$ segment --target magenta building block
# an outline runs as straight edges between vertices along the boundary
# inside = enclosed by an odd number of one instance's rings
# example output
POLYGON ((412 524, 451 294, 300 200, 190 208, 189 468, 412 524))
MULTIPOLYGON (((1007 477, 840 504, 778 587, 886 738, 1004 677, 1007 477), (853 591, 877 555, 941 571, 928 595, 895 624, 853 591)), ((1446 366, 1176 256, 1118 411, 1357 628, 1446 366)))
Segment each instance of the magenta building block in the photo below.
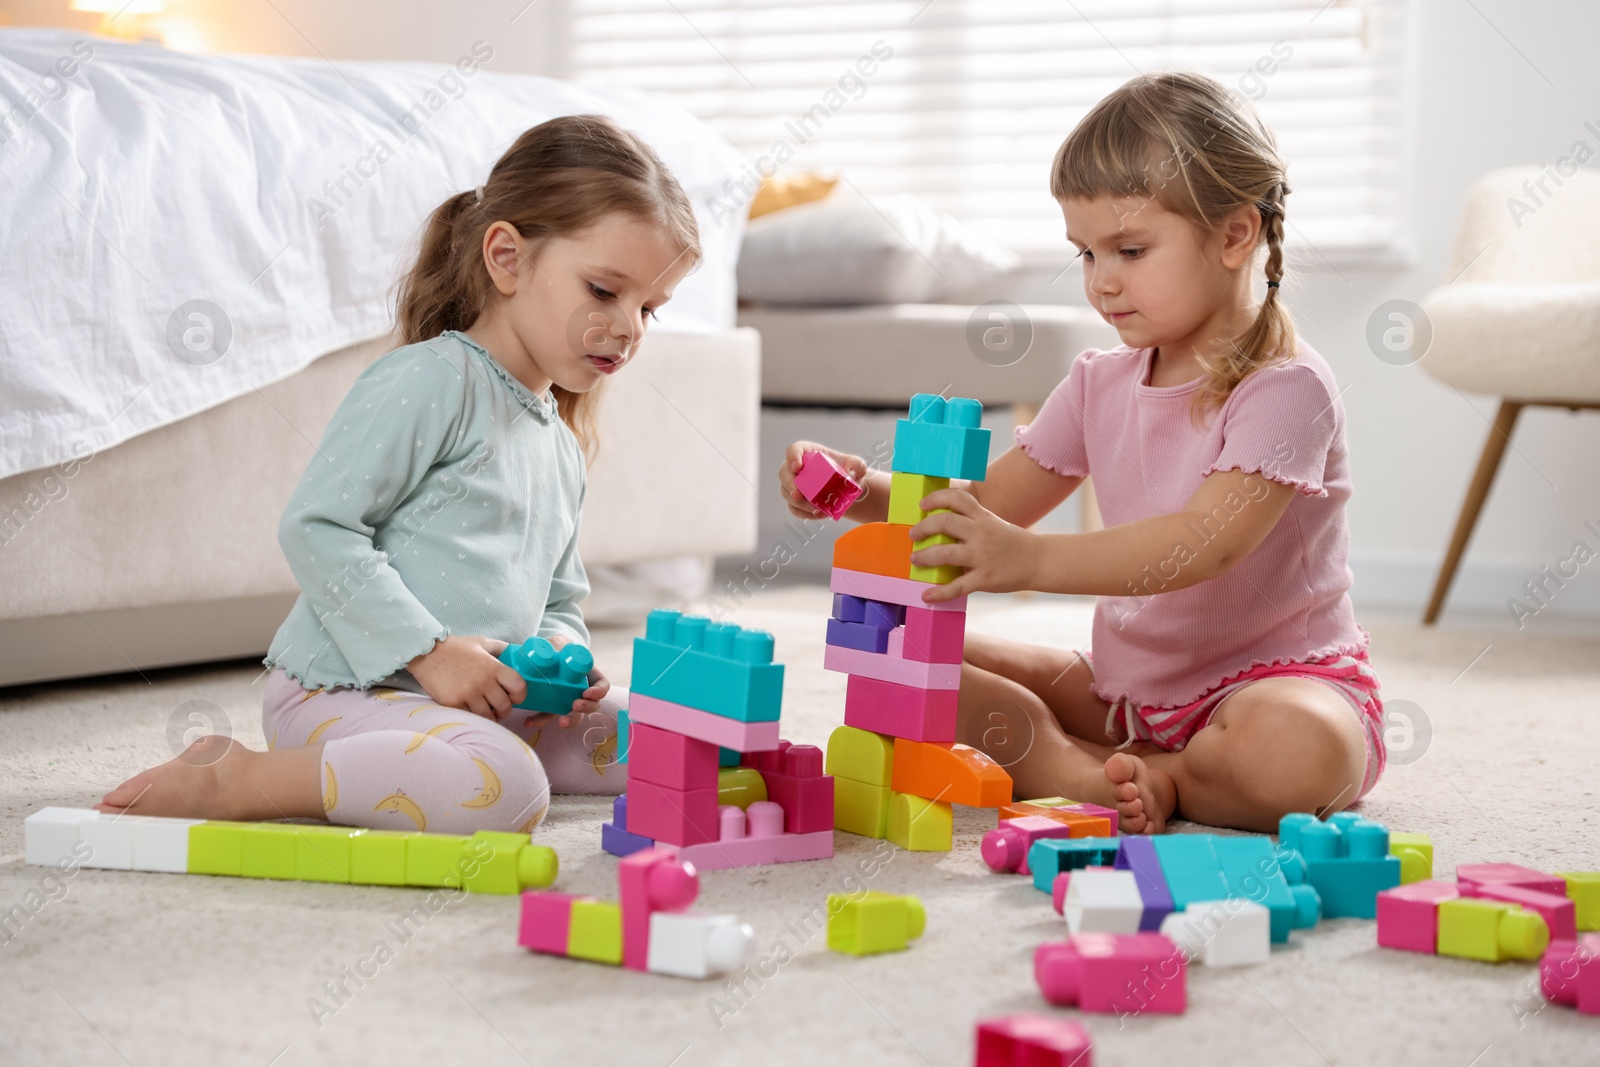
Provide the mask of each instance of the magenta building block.
POLYGON ((833 829, 835 788, 832 776, 822 774, 824 758, 821 748, 808 745, 788 745, 781 752, 781 769, 760 769, 768 794, 768 800, 782 807, 784 814, 784 830, 789 833, 804 834, 833 829))
POLYGON ((636 852, 625 858, 618 865, 623 944, 623 966, 642 971, 647 969, 650 916, 655 911, 681 912, 693 903, 699 891, 698 876, 693 866, 659 849, 650 849, 636 852))
POLYGON ((652 839, 659 843, 684 845, 716 841, 719 835, 718 792, 716 788, 696 790, 675 790, 648 782, 630 778, 627 790, 628 799, 627 812, 629 832, 652 839))
POLYGON ((1515 886, 1557 896, 1565 896, 1567 891, 1565 880, 1513 863, 1460 864, 1456 871, 1457 882, 1462 886, 1463 895, 1473 895, 1472 891, 1477 885, 1490 884, 1515 886))
POLYGON ((577 900, 588 899, 578 895, 550 891, 528 890, 523 893, 518 938, 518 943, 529 950, 563 956, 567 955, 572 905, 577 900))
POLYGON ((719 750, 716 744, 643 723, 631 722, 628 773, 630 780, 642 780, 676 790, 716 788, 719 768, 719 750))
POLYGON ((1062 942, 1041 944, 1035 954, 1035 977, 1045 998, 1057 1006, 1077 1005, 1081 1011, 1137 1015, 1143 1013, 1182 1013, 1186 1008, 1186 962, 1182 951, 1165 935, 1143 932, 1135 934, 1082 933, 1062 942))
POLYGON ((1600 934, 1586 933, 1575 939, 1553 940, 1542 958, 1540 968, 1541 989, 1545 998, 1552 1003, 1576 1008, 1581 1014, 1600 1015, 1600 934))
POLYGON ((1019 1014, 979 1021, 976 1031, 975 1067, 1092 1067, 1092 1044, 1087 1030, 1075 1020, 1031 1014, 1019 1014))
POLYGON ((1423 881, 1404 885, 1379 892, 1376 897, 1377 942, 1380 946, 1428 954, 1436 953, 1438 905, 1461 895, 1457 885, 1439 881, 1423 881))
POLYGON ((1027 852, 1035 840, 1047 837, 1070 837, 1073 827, 1044 816, 1025 816, 1001 821, 998 827, 988 832, 982 840, 980 849, 983 860, 993 871, 1031 874, 1027 862, 1027 852))
POLYGON ((882 734, 920 741, 952 743, 956 740, 958 689, 926 690, 852 674, 847 683, 845 717, 846 725, 882 734))
MULTIPOLYGON (((659 845, 681 859, 692 862, 698 870, 719 870, 832 857, 834 832, 830 830, 801 834, 780 833, 772 834, 747 834, 745 838, 685 846, 659 845)), ((758 807, 758 802, 751 805, 752 811, 758 807)), ((781 811, 776 824, 781 825, 781 811)))
POLYGON ((963 658, 965 614, 933 610, 923 607, 906 607, 904 628, 904 657, 925 662, 959 664, 963 658))
POLYGON ((1577 938, 1575 902, 1564 894, 1558 895, 1527 888, 1519 885, 1493 882, 1469 883, 1463 887, 1463 895, 1519 904, 1523 909, 1538 913, 1546 920, 1551 940, 1571 940, 1577 938))
POLYGON ((862 486, 824 452, 812 451, 804 454, 800 470, 795 475, 796 487, 806 499, 835 520, 839 520, 861 494, 862 486))

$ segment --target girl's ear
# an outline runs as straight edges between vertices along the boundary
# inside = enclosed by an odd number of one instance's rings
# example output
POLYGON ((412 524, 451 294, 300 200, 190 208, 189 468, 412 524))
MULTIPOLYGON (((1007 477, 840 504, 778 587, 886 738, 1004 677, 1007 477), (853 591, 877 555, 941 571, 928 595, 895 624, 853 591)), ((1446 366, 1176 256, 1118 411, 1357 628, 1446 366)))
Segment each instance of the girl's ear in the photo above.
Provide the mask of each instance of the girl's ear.
POLYGON ((1221 228, 1221 257, 1224 266, 1230 270, 1237 269, 1250 261, 1263 237, 1263 219, 1258 209, 1251 203, 1236 209, 1227 216, 1221 228))
POLYGON ((523 260, 528 251, 521 236, 509 222, 496 221, 486 230, 483 240, 483 256, 486 268, 492 283, 501 294, 509 296, 516 292, 521 271, 525 268, 523 260))

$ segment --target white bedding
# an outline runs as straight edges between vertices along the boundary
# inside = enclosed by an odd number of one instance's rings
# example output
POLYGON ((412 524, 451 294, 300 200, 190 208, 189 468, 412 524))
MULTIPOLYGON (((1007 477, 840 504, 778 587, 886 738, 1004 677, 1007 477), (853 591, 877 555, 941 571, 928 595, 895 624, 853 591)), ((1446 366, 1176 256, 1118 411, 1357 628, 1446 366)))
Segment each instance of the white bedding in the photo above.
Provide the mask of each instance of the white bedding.
POLYGON ((427 214, 447 196, 482 183, 494 161, 522 130, 559 114, 608 113, 651 143, 683 184, 698 211, 705 260, 681 285, 654 330, 712 333, 732 327, 742 214, 714 223, 709 203, 743 164, 737 152, 686 111, 631 91, 495 72, 492 49, 479 44, 456 65, 184 54, 62 30, 0 29, 0 232, 0 477, 56 464, 115 444, 289 375, 331 350, 386 334, 392 320, 392 296, 427 214))

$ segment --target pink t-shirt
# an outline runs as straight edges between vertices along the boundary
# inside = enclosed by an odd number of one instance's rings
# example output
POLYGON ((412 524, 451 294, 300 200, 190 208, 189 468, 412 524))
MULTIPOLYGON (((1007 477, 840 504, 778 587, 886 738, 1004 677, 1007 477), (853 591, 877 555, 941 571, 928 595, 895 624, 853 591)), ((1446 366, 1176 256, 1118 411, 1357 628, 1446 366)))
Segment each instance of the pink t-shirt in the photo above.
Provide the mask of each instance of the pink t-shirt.
POLYGON ((1125 596, 1101 596, 1096 603, 1092 641, 1095 695, 1111 704, 1126 696, 1135 706, 1178 707, 1192 702, 1228 678, 1255 665, 1290 663, 1365 650, 1369 640, 1352 615, 1345 504, 1351 494, 1344 412, 1331 371, 1319 354, 1301 342, 1294 362, 1253 371, 1198 430, 1190 420, 1190 403, 1204 379, 1160 389, 1147 385, 1154 348, 1091 349, 1080 354, 1032 423, 1015 431, 1020 448, 1043 467, 1069 477, 1091 475, 1106 527, 1180 511, 1211 472, 1238 468, 1300 489, 1276 525, 1255 550, 1222 576, 1177 591, 1160 591, 1179 574, 1189 555, 1251 501, 1234 497, 1204 522, 1196 521, 1168 556, 1150 562, 1125 596))

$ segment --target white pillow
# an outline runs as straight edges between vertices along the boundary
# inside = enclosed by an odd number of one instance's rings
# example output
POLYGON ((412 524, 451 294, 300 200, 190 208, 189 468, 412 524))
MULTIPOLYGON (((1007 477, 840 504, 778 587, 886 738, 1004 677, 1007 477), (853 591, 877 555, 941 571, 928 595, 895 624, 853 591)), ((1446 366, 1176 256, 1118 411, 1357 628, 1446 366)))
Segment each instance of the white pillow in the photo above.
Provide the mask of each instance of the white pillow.
POLYGON ((739 295, 748 301, 780 305, 914 303, 937 301, 943 294, 979 283, 1019 265, 1017 254, 973 233, 965 224, 939 212, 918 196, 896 194, 874 195, 869 202, 847 185, 825 199, 760 216, 748 224, 737 269, 739 295))

